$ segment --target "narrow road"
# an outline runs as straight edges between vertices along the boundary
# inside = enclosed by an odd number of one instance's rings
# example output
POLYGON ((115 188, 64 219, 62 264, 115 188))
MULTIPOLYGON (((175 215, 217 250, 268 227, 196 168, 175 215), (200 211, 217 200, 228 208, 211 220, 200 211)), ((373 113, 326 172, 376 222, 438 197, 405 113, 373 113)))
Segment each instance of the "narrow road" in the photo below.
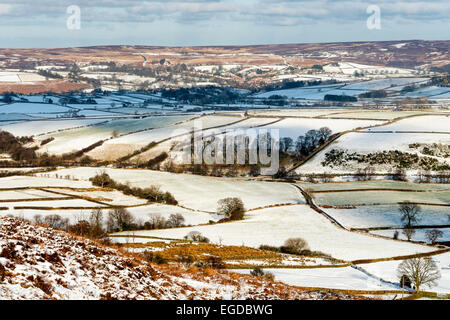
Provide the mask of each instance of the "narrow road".
POLYGON ((331 216, 319 208, 314 202, 312 198, 309 193, 308 193, 302 188, 296 184, 291 184, 300 191, 305 199, 308 205, 315 211, 323 215, 324 216, 334 224, 340 228, 349 231, 349 230, 331 216))

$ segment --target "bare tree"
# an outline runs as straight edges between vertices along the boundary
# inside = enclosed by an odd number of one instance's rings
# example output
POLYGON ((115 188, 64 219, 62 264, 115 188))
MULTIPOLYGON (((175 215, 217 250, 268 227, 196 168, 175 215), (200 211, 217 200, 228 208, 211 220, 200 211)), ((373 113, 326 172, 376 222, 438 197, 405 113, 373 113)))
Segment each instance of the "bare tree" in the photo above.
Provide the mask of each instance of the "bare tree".
POLYGON ((284 137, 280 139, 280 150, 285 153, 287 153, 289 149, 293 146, 293 139, 289 137, 284 137))
POLYGON ((411 258, 413 259, 404 260, 399 266, 397 270, 397 274, 400 279, 407 277, 415 286, 415 290, 419 294, 421 286, 426 286, 431 287, 436 285, 437 281, 441 276, 438 268, 436 264, 432 259, 428 258, 411 258))
POLYGON ((101 227, 101 226, 103 222, 103 214, 102 209, 98 208, 92 210, 89 219, 91 225, 101 227))
POLYGON ((177 213, 179 214, 171 214, 168 220, 168 223, 173 227, 179 227, 184 225, 185 219, 182 214, 177 213))
POLYGON ((406 237, 409 240, 407 241, 411 241, 412 238, 416 232, 415 229, 412 228, 407 226, 407 227, 404 228, 402 232, 406 237))
POLYGON ((91 227, 91 236, 95 238, 99 238, 103 236, 104 235, 103 224, 103 214, 102 209, 98 208, 93 210, 92 210, 89 218, 89 222, 91 227))
POLYGON ((425 234, 426 237, 428 241, 430 241, 433 245, 435 244, 437 239, 442 237, 443 236, 443 232, 441 230, 435 229, 431 229, 433 230, 428 230, 425 234))
POLYGON ((166 228, 167 224, 167 220, 159 214, 150 214, 149 216, 150 220, 149 221, 151 229, 161 229, 166 228))
POLYGON ((243 203, 241 199, 239 198, 225 198, 218 201, 218 210, 217 208, 218 213, 227 217, 228 219, 233 220, 242 220, 245 214, 245 208, 243 203))
POLYGON ((397 168, 393 174, 392 175, 392 180, 397 181, 407 181, 406 172, 406 170, 401 168, 397 168))
POLYGON ((286 252, 293 254, 300 254, 305 250, 309 250, 308 244, 307 243, 304 239, 300 238, 290 238, 285 241, 283 248, 284 248, 286 252))
POLYGON ((38 224, 44 224, 43 221, 42 216, 40 214, 36 214, 33 218, 35 223, 38 224))
POLYGON ((413 223, 417 223, 420 219, 419 214, 421 210, 421 208, 416 204, 407 201, 400 203, 399 211, 400 211, 402 215, 401 220, 406 223, 406 225, 410 227, 413 223))
POLYGON ((200 242, 209 243, 210 241, 207 237, 203 236, 200 232, 196 231, 191 231, 183 238, 186 240, 190 240, 200 242))
POLYGON ((60 216, 56 214, 52 214, 45 217, 43 221, 44 223, 45 224, 54 229, 67 229, 69 222, 68 218, 63 218, 60 216))
POLYGON ((323 127, 319 129, 319 134, 320 132, 321 137, 323 140, 327 140, 331 135, 332 134, 332 130, 327 127, 323 127))
POLYGON ((107 187, 111 187, 113 183, 113 181, 110 176, 106 173, 106 170, 102 170, 98 172, 97 172, 96 176, 89 179, 94 185, 102 187, 102 188, 107 187))
POLYGON ((108 228, 110 231, 114 231, 118 230, 120 232, 129 229, 134 220, 131 214, 127 209, 123 208, 117 208, 110 210, 108 213, 108 228))

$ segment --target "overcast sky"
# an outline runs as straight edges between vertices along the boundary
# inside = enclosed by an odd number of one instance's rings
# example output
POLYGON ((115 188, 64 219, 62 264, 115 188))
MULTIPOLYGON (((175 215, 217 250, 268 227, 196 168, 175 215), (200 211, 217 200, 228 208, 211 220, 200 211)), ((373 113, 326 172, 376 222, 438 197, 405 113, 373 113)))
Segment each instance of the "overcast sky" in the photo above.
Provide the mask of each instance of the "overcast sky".
MULTIPOLYGON (((405 40, 410 39, 449 40, 450 28, 450 0, 401 0, 378 0, 226 0, 150 0, 146 1, 126 0, 0 0, 0 47, 65 47, 114 44, 135 45, 164 45, 175 46, 198 45, 231 45, 353 41, 376 40, 405 40), (78 6, 81 11, 81 29, 68 30, 67 21, 71 15, 67 13, 67 8, 72 5, 78 6), (381 13, 381 29, 368 29, 366 20, 374 14, 366 12, 370 5, 378 5, 381 13)), ((70 18, 71 26, 77 20, 70 18)))

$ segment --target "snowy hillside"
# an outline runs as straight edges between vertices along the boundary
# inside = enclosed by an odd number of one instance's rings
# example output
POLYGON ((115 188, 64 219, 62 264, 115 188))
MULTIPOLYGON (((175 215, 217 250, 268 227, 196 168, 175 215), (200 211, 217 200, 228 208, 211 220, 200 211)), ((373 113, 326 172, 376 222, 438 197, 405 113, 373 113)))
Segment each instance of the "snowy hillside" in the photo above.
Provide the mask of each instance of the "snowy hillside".
POLYGON ((248 276, 242 276, 206 268, 207 269, 186 268, 176 264, 162 267, 148 264, 137 256, 104 246, 94 242, 41 226, 32 225, 27 222, 10 218, 0 218, 0 299, 172 299, 355 299, 354 296, 325 292, 300 290, 283 284, 248 276))

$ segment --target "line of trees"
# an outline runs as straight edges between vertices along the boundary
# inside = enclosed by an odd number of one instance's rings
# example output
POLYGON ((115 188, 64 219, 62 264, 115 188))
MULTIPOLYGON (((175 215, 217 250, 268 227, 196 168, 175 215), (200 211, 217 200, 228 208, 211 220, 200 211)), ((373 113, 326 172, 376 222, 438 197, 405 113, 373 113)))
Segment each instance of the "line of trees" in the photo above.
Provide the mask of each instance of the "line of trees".
POLYGON ((171 214, 168 219, 158 214, 149 214, 148 220, 139 220, 134 218, 130 211, 125 208, 114 208, 107 211, 106 216, 100 207, 91 211, 88 217, 83 216, 78 218, 76 222, 71 224, 68 218, 64 218, 57 214, 53 214, 44 216, 38 215, 34 215, 34 222, 55 229, 64 230, 82 236, 94 239, 99 239, 107 237, 108 233, 128 231, 161 229, 174 228, 184 226, 185 220, 184 216, 178 213, 171 214))
POLYGON ((165 192, 161 191, 159 187, 154 185, 145 188, 131 187, 127 184, 124 184, 114 181, 106 172, 102 172, 89 179, 93 185, 98 186, 104 188, 110 188, 118 190, 122 192, 127 195, 132 195, 139 198, 147 200, 152 202, 163 203, 171 205, 176 205, 179 203, 170 192, 165 192))
POLYGON ((9 132, 4 131, 0 131, 0 153, 6 153, 10 155, 13 160, 18 161, 29 160, 33 160, 37 158, 36 154, 35 149, 31 148, 25 148, 20 141, 29 143, 30 139, 23 139, 17 138, 9 132))
POLYGON ((327 101, 346 102, 357 102, 358 100, 356 97, 344 95, 335 95, 327 94, 324 96, 324 100, 327 101))
POLYGON ((279 149, 282 154, 287 154, 294 155, 299 158, 305 157, 311 154, 314 150, 322 145, 332 137, 332 131, 327 127, 323 127, 318 130, 310 130, 304 135, 299 136, 295 141, 289 137, 284 137, 280 139, 279 145, 279 149))

